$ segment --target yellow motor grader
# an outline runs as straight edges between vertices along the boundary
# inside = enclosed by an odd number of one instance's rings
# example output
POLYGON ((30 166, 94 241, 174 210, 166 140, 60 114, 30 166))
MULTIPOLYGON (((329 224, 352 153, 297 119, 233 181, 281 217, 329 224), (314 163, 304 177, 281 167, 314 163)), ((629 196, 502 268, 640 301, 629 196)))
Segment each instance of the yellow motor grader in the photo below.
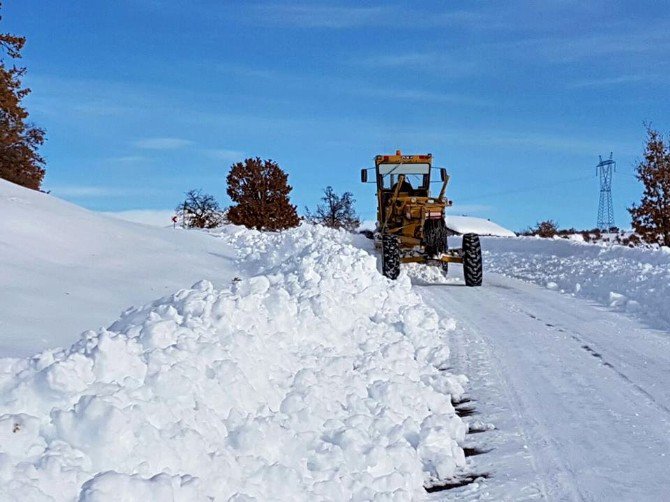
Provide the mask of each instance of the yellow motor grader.
POLYGON ((396 279, 400 271, 400 264, 413 262, 439 266, 447 273, 449 263, 462 263, 466 286, 480 286, 482 282, 482 258, 479 237, 475 234, 463 234, 462 248, 450 249, 447 240, 449 232, 445 222, 445 208, 453 204, 445 196, 449 177, 445 168, 433 168, 431 154, 417 155, 403 155, 399 150, 393 155, 376 155, 374 168, 361 169, 361 182, 368 182, 368 171, 374 169, 377 192, 377 223, 374 236, 376 246, 382 250, 382 274, 391 279, 396 279), (438 169, 442 186, 438 196, 430 196, 431 174, 438 169))

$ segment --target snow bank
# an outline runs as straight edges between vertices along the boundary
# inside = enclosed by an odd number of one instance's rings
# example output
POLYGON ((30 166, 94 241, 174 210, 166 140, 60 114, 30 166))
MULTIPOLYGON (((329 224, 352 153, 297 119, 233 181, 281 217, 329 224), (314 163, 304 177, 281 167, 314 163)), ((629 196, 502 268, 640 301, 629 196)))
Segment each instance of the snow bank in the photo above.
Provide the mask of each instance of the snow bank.
POLYGON ((487 270, 537 283, 549 288, 592 299, 616 309, 631 312, 643 318, 653 326, 667 328, 670 324, 670 253, 660 250, 589 244, 561 239, 521 238, 511 239, 488 238, 483 244, 485 265, 487 270))
POLYGON ((516 237, 515 233, 489 220, 481 218, 465 216, 458 216, 447 214, 445 217, 447 227, 453 231, 459 234, 473 233, 484 236, 516 237))
POLYGON ((87 332, 70 349, 46 351, 32 358, 0 360, 0 500, 146 501, 151 500, 406 500, 425 497, 422 485, 430 479, 448 479, 466 464, 459 444, 467 427, 455 414, 449 395, 461 395, 465 378, 444 372, 449 354, 445 338, 452 324, 439 322, 435 311, 423 305, 404 273, 398 281, 388 281, 376 271, 376 258, 348 243, 348 233, 306 226, 279 234, 266 234, 229 227, 220 234, 221 243, 239 249, 241 277, 219 290, 205 280, 146 306, 128 310, 110 328, 87 332))
POLYGON ((21 187, 0 179, 0 292, 0 356, 26 356, 50 347, 71 345, 83 330, 110 323, 129 305, 143 304, 207 277, 214 282, 229 282, 235 272, 232 268, 235 252, 203 232, 155 228, 131 223, 90 211, 48 195, 21 187))

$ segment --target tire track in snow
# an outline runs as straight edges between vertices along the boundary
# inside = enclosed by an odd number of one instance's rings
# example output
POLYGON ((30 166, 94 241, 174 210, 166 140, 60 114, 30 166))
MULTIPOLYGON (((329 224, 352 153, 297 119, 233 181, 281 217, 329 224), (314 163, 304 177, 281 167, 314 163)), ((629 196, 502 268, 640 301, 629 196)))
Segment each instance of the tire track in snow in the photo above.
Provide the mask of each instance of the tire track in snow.
POLYGON ((592 342, 588 342, 585 336, 577 331, 559 324, 552 324, 537 316, 525 310, 521 309, 519 310, 529 316, 530 318, 542 323, 547 327, 554 329, 559 332, 566 333, 576 342, 580 344, 580 348, 599 361, 604 367, 608 368, 612 371, 627 384, 648 400, 650 404, 658 408, 658 410, 670 416, 670 407, 661 403, 648 391, 641 385, 637 383, 613 364, 605 359, 600 349, 594 349, 595 344, 592 342))
MULTIPOLYGON (((530 445, 531 443, 528 439, 523 428, 522 413, 518 396, 508 384, 501 370, 501 365, 492 353, 491 348, 487 345, 478 329, 470 323, 461 322, 462 326, 457 328, 455 335, 452 339, 451 348, 457 352, 458 356, 457 371, 462 371, 469 375, 475 375, 475 367, 487 366, 495 375, 495 380, 501 384, 507 402, 511 405, 513 418, 517 434, 522 438, 522 442, 526 450, 528 460, 538 479, 537 495, 548 499, 547 491, 534 450, 530 445), (472 339, 468 342, 463 340, 469 335, 476 338, 479 350, 470 355, 470 348, 472 348, 472 339)), ((448 316, 443 309, 434 306, 441 315, 448 316)), ((505 473, 495 472, 490 472, 494 478, 505 473)), ((498 435, 502 432, 496 428, 490 432, 498 435)), ((480 391, 481 387, 477 386, 471 389, 476 393, 480 391)), ((535 498, 531 494, 528 498, 535 498)), ((473 384, 474 379, 470 379, 473 384)), ((485 415, 484 419, 489 419, 485 415)))
MULTIPOLYGON (((670 489, 666 474, 670 464, 666 451, 670 450, 668 416, 664 388, 670 381, 665 348, 668 342, 626 319, 583 302, 515 280, 492 275, 481 289, 443 286, 417 287, 427 303, 446 316, 456 318, 464 330, 457 330, 452 346, 458 353, 458 365, 465 359, 472 390, 479 397, 484 388, 497 388, 500 392, 483 392, 492 402, 479 401, 478 410, 500 429, 505 425, 498 419, 490 418, 491 410, 507 408, 512 416, 507 428, 522 430, 521 439, 529 446, 529 462, 536 465, 536 481, 544 485, 542 496, 549 499, 588 500, 610 500, 614 499, 657 500, 670 489), (599 348, 607 342, 606 356, 594 357, 582 345, 599 348), (476 359, 487 359, 496 371, 490 371, 476 359), (660 382, 658 387, 648 386, 654 380, 660 382), (625 385, 619 384, 626 378, 631 381, 625 385)), ((483 483, 478 498, 518 500, 511 492, 528 486, 528 474, 520 472, 518 463, 510 462, 509 449, 519 445, 511 440, 506 450, 502 444, 476 460, 491 462, 493 478, 483 483)))

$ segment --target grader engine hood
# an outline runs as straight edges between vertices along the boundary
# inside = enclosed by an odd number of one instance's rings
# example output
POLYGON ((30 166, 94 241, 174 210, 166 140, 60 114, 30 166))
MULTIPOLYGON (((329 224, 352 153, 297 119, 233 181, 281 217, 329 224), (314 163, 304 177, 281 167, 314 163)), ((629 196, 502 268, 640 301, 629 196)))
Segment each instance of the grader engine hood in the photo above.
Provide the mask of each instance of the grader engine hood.
POLYGON ((401 199, 396 202, 395 215, 399 216, 408 221, 414 221, 418 220, 423 221, 427 219, 440 219, 444 217, 444 212, 446 203, 432 200, 434 199, 420 198, 412 198, 403 200, 401 199), (428 200, 434 201, 429 203, 428 200))

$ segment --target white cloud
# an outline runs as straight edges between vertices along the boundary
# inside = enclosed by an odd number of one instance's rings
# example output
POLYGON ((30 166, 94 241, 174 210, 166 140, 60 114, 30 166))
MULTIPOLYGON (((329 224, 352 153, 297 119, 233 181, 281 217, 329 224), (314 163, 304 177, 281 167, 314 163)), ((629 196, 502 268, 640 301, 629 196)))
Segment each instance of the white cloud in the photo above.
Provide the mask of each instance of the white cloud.
POLYGON ((345 28, 369 25, 377 20, 388 17, 394 9, 387 7, 344 7, 321 5, 306 5, 265 5, 257 8, 264 20, 280 24, 312 28, 345 28))
POLYGON ((351 91, 352 93, 373 98, 414 101, 455 104, 470 106, 481 106, 489 104, 484 100, 456 93, 444 93, 410 89, 394 89, 372 88, 356 88, 351 91))
POLYGON ((171 219, 175 214, 173 210, 159 210, 137 209, 135 210, 113 211, 104 211, 102 214, 127 221, 154 226, 163 227, 173 226, 171 219))
POLYGON ((391 5, 357 6, 317 5, 307 3, 300 4, 280 4, 260 5, 253 8, 255 12, 254 20, 260 18, 261 22, 309 28, 343 29, 370 26, 398 27, 400 24, 418 26, 424 29, 429 26, 449 26, 457 24, 469 25, 482 22, 481 16, 474 12, 459 10, 448 10, 444 9, 440 12, 428 12, 424 10, 407 8, 391 5))
POLYGON ((134 144, 137 148, 156 150, 171 150, 183 148, 193 144, 192 141, 180 138, 164 137, 160 137, 156 138, 148 138, 136 141, 134 144))
POLYGON ((455 200, 452 207, 448 209, 448 213, 451 214, 468 215, 473 213, 478 214, 491 212, 494 208, 490 205, 476 204, 459 204, 457 200, 455 200))
POLYGON ((67 198, 117 198, 122 197, 163 194, 163 192, 159 190, 151 188, 123 187, 90 186, 86 185, 59 185, 49 187, 49 191, 53 196, 67 198))
POLYGON ((244 160, 245 156, 244 152, 236 150, 224 149, 207 149, 203 151, 206 155, 212 159, 221 161, 226 162, 238 162, 244 160))
POLYGON ((586 79, 575 82, 567 86, 570 88, 587 88, 609 86, 614 86, 634 83, 654 81, 657 77, 649 75, 621 75, 621 76, 586 79))
POLYGON ((51 187, 50 192, 53 195, 60 197, 72 197, 93 198, 116 197, 125 195, 124 189, 106 187, 94 186, 64 185, 66 186, 61 186, 51 187))

